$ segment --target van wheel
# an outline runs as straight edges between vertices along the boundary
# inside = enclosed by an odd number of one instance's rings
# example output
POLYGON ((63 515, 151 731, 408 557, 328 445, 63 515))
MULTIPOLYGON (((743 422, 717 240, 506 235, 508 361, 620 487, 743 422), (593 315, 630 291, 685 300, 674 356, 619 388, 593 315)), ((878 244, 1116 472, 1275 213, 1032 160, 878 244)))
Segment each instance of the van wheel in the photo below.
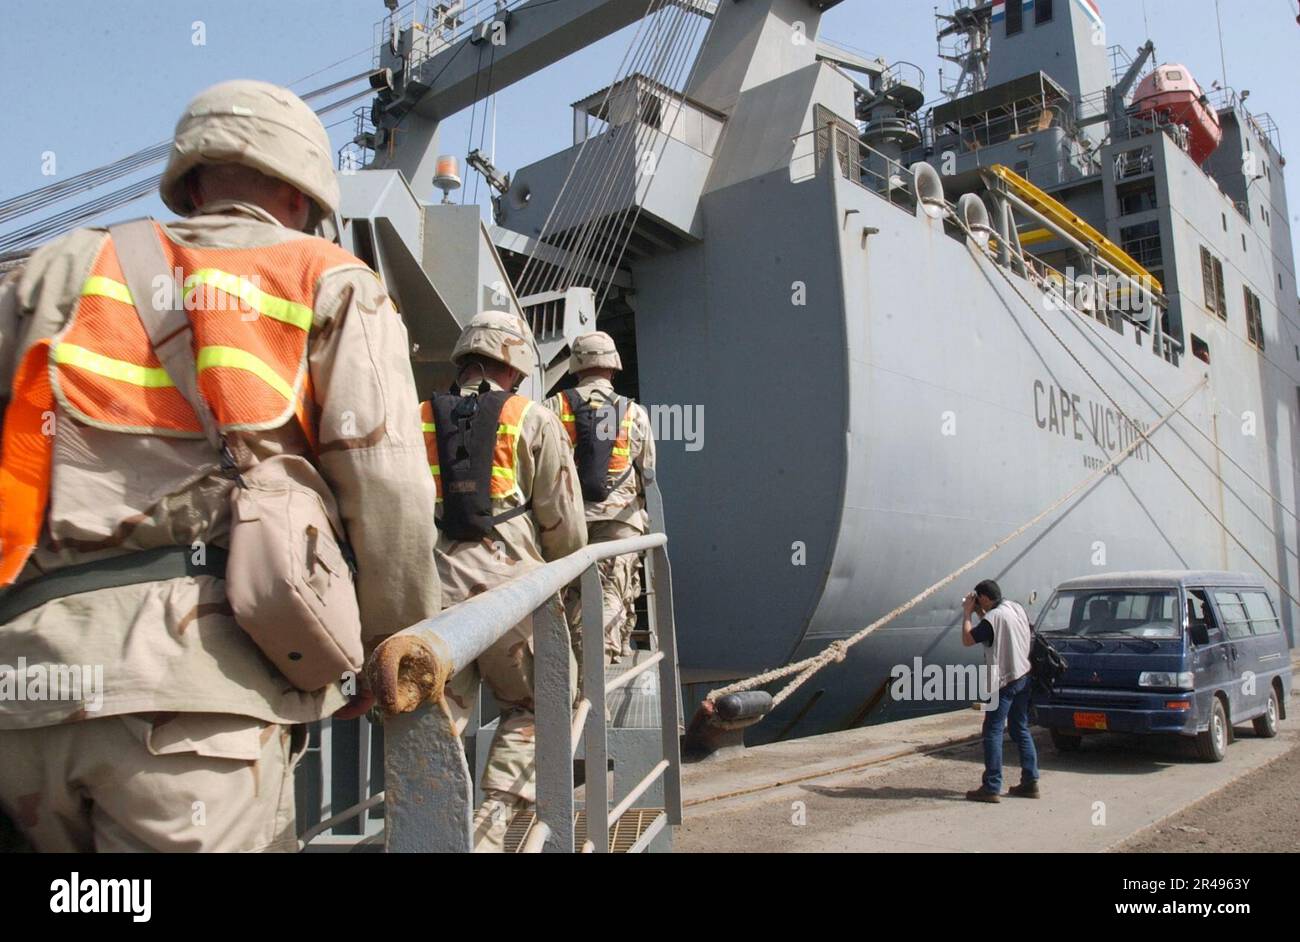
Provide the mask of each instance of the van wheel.
POLYGON ((1226 712, 1220 699, 1215 696, 1208 729, 1204 732, 1197 734, 1196 743, 1198 756, 1205 762, 1220 762, 1225 757, 1228 740, 1228 724, 1226 712))
POLYGON ((1082 744, 1082 737, 1078 735, 1073 735, 1062 732, 1056 729, 1051 729, 1050 734, 1053 745, 1056 750, 1063 753, 1080 751, 1082 744))
POLYGON ((1276 687, 1271 685, 1269 692, 1269 697, 1265 713, 1253 720, 1253 725, 1256 735, 1262 738, 1273 738, 1278 734, 1279 702, 1276 687))

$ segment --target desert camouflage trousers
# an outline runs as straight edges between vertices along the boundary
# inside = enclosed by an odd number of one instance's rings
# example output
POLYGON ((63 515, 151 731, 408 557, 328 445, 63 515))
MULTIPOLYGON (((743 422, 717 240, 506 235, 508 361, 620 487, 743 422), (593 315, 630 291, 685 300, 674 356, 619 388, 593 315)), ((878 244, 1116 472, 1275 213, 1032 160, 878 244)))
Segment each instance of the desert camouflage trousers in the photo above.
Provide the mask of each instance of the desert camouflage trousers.
MULTIPOLYGON (((615 659, 630 647, 632 633, 636 626, 636 601, 641 593, 639 554, 628 554, 599 561, 597 566, 602 590, 604 620, 603 629, 603 651, 607 660, 615 659)), ((593 521, 588 524, 588 545, 642 535, 639 530, 620 521, 593 521)), ((565 595, 565 609, 576 653, 580 662, 583 654, 583 633, 580 596, 576 584, 567 589, 565 595)))
POLYGON ((34 849, 41 852, 230 852, 295 851, 294 769, 306 746, 306 727, 275 724, 241 716, 193 713, 147 713, 118 715, 46 727, 0 730, 0 804, 34 849))
MULTIPOLYGON (((446 701, 458 733, 463 733, 472 712, 479 681, 484 682, 502 709, 479 785, 486 798, 474 816, 475 851, 498 851, 503 849, 507 825, 514 814, 535 802, 536 795, 533 619, 531 615, 512 628, 477 659, 476 663, 451 679, 445 687, 446 701)), ((571 657, 570 676, 573 681, 571 700, 576 696, 577 663, 571 657)), ((564 616, 557 596, 548 602, 554 617, 564 616)))

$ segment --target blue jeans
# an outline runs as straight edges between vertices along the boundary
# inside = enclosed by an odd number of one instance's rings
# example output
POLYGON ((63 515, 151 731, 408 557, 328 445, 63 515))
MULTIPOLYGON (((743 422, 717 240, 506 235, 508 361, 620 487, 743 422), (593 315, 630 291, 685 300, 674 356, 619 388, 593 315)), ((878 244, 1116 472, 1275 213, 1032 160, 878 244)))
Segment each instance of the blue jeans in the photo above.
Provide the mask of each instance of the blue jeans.
POLYGON ((983 728, 983 744, 985 771, 982 784, 988 791, 1001 793, 1003 781, 1002 767, 1003 737, 1009 718, 1011 737, 1019 751, 1021 767, 1021 784, 1037 781, 1039 774, 1036 749, 1029 727, 1030 677, 1026 676, 999 689, 998 707, 985 713, 983 728))

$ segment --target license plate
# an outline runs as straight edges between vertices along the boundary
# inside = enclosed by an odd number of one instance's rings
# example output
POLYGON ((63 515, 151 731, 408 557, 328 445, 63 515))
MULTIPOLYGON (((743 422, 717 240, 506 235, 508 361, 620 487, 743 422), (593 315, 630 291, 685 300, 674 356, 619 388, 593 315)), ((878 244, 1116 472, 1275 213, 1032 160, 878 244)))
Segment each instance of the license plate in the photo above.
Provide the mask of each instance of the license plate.
POLYGON ((1077 729, 1107 730, 1107 719, 1105 713, 1079 712, 1075 712, 1073 715, 1074 724, 1077 729))

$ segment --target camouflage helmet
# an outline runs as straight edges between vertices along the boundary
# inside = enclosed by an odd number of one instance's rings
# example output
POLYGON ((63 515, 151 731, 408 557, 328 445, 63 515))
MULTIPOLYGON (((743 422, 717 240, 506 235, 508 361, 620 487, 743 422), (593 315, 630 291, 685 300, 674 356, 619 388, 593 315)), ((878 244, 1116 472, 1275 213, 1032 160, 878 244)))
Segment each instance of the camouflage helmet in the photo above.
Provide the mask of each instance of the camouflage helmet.
POLYGON ((614 341, 607 333, 597 331, 577 337, 572 343, 569 364, 569 372, 575 373, 594 368, 608 368, 622 371, 622 363, 614 341))
POLYGON ((452 363, 459 368, 463 365, 463 358, 470 354, 478 354, 511 367, 527 376, 531 374, 537 365, 533 335, 527 323, 519 316, 503 311, 491 310, 475 315, 463 329, 451 355, 452 363))
POLYGON ((195 210, 184 183, 187 173, 202 164, 240 164, 287 183, 311 198, 323 214, 333 213, 338 207, 340 197, 329 138, 319 118, 306 103, 290 90, 262 81, 236 80, 216 84, 199 93, 189 104, 177 124, 167 164, 159 184, 162 201, 177 214, 186 215, 195 210))

